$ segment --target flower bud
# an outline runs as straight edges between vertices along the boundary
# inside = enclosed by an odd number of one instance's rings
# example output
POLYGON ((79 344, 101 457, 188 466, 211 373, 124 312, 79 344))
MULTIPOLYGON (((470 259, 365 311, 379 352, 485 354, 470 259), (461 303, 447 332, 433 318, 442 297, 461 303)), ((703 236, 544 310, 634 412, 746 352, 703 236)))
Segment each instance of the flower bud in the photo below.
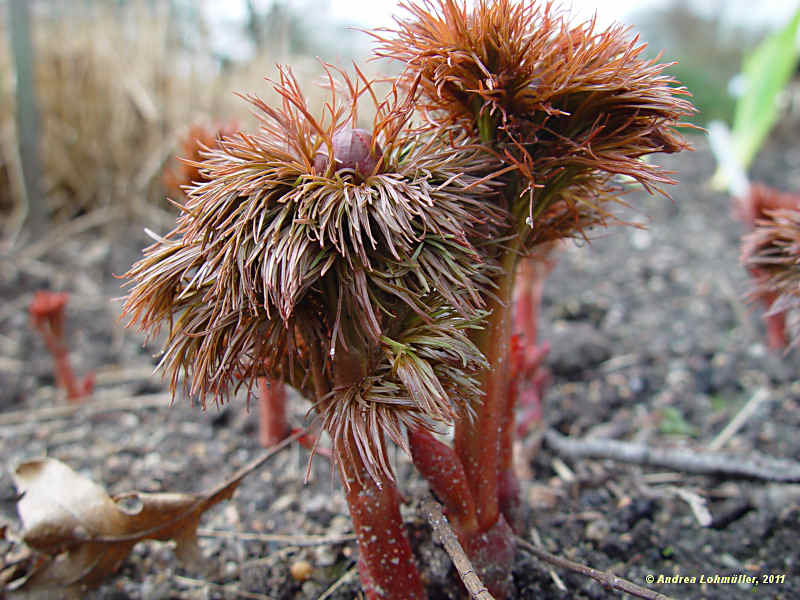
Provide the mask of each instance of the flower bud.
MULTIPOLYGON (((344 127, 338 130, 332 137, 332 142, 336 171, 344 169, 352 169, 363 177, 369 176, 374 170, 382 153, 380 146, 376 142, 374 148, 376 152, 372 153, 372 134, 365 129, 344 127)), ((321 174, 327 170, 328 164, 327 148, 323 146, 313 159, 314 173, 321 174)))

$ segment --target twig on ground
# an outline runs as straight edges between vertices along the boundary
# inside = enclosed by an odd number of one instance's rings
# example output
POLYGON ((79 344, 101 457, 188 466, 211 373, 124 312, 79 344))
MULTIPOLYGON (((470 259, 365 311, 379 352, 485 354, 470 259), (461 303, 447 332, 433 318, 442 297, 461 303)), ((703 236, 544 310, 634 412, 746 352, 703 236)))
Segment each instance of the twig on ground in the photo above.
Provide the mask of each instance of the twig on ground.
POLYGON ((126 382, 134 381, 139 382, 143 380, 150 381, 160 382, 161 378, 160 374, 153 365, 148 364, 126 367, 121 367, 117 366, 100 368, 95 371, 95 386, 114 385, 126 382))
MULTIPOLYGON (((561 578, 552 567, 547 570, 556 588, 563 592, 567 592, 568 589, 561 578)), ((531 528, 530 533, 533 543, 537 547, 542 548, 543 544, 540 536, 536 528, 531 528)))
POLYGON ((78 414, 85 417, 105 412, 122 411, 133 411, 145 408, 170 407, 172 396, 168 392, 135 396, 116 397, 109 399, 90 400, 79 405, 52 407, 35 410, 23 410, 0 413, 0 426, 16 425, 21 423, 38 422, 71 417, 78 414))
POLYGON ((3 356, 0 356, 0 371, 12 373, 18 373, 22 371, 26 365, 23 361, 3 356))
POLYGON ((77 218, 66 224, 51 229, 46 237, 22 249, 17 253, 10 255, 15 262, 21 262, 39 258, 48 251, 61 245, 65 240, 73 238, 80 233, 89 229, 107 224, 126 215, 121 205, 120 207, 104 207, 77 218))
POLYGON ((269 567, 293 554, 299 551, 298 546, 287 546, 271 552, 265 556, 247 560, 240 564, 237 570, 239 574, 243 573, 245 569, 260 567, 269 567))
POLYGON ((551 466, 560 479, 567 483, 575 482, 576 478, 576 475, 560 458, 556 457, 551 461, 551 466))
POLYGON ((190 587, 197 588, 201 588, 206 586, 218 590, 233 594, 238 597, 256 600, 272 600, 271 596, 240 590, 237 584, 219 584, 200 579, 191 578, 186 576, 174 575, 173 579, 178 582, 190 587))
POLYGON ((265 534, 227 531, 218 530, 198 529, 197 534, 202 537, 211 537, 234 538, 242 540, 256 541, 276 543, 284 543, 292 546, 301 547, 342 544, 354 541, 357 539, 355 535, 351 534, 336 536, 289 535, 275 534, 265 534))
POLYGON ((688 504, 700 526, 707 527, 711 525, 713 518, 708 508, 706 499, 699 494, 686 489, 673 486, 667 486, 666 491, 678 497, 688 504))
POLYGON ((608 572, 600 571, 579 563, 557 556, 537 547, 516 535, 515 540, 518 546, 538 559, 555 566, 567 569, 596 580, 607 588, 617 590, 645 600, 673 600, 668 596, 637 585, 625 579, 608 572))
POLYGON ((456 536, 447 519, 443 514, 441 505, 429 495, 422 498, 421 505, 427 519, 431 525, 435 534, 446 550, 456 568, 463 583, 473 599, 478 600, 495 600, 479 578, 456 536))
POLYGON ((762 403, 769 399, 770 395, 768 389, 762 387, 757 389, 750 399, 727 425, 707 446, 708 451, 718 451, 733 437, 744 424, 750 420, 762 403))
POLYGON ((354 566, 349 569, 321 595, 319 597, 317 600, 325 600, 333 595, 338 589, 340 587, 347 583, 355 575, 358 567, 354 566))
POLYGON ((746 456, 741 456, 711 452, 702 452, 692 449, 676 449, 654 448, 642 445, 606 439, 570 439, 553 430, 548 430, 543 437, 550 448, 559 454, 573 458, 601 458, 654 467, 667 468, 688 473, 757 479, 780 482, 800 482, 800 462, 770 457, 751 452, 746 456))

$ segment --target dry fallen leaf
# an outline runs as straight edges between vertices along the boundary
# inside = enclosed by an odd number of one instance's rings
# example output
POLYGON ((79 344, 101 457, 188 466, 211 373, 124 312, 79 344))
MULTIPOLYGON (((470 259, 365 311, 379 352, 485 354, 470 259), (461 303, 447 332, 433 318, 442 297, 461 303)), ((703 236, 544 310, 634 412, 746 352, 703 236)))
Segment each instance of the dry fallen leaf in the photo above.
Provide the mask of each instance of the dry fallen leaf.
POLYGON ((79 474, 60 461, 48 458, 29 461, 19 465, 13 475, 17 488, 22 495, 17 507, 23 526, 21 537, 27 546, 38 553, 34 566, 26 577, 12 582, 5 588, 10 591, 75 590, 85 585, 97 584, 118 569, 136 543, 146 539, 176 542, 176 555, 184 564, 195 565, 203 562, 196 538, 197 527, 204 512, 222 500, 230 498, 242 479, 304 432, 300 432, 288 438, 237 472, 227 481, 204 494, 156 493, 130 492, 112 497, 99 485, 79 474))
POLYGON ((118 569, 136 543, 145 539, 177 541, 176 555, 188 564, 200 562, 201 558, 196 538, 196 530, 203 513, 209 508, 232 495, 240 480, 234 480, 208 494, 147 493, 131 492, 111 498, 101 486, 78 474, 66 465, 54 459, 43 459, 22 463, 15 471, 14 478, 19 491, 24 494, 17 507, 24 527, 22 539, 31 548, 51 558, 21 584, 26 589, 47 588, 96 584, 118 569))

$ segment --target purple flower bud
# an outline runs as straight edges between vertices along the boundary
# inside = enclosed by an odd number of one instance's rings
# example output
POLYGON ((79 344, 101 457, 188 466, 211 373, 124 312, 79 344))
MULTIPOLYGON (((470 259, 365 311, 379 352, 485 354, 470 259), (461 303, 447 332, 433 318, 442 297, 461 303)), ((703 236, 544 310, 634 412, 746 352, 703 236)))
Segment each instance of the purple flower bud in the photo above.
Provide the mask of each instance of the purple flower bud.
MULTIPOLYGON (((372 153, 372 134, 365 129, 344 127, 338 130, 332 137, 332 141, 336 171, 344 169, 352 169, 362 177, 366 177, 372 174, 382 153, 380 146, 376 142, 372 153)), ((314 157, 313 166, 315 173, 322 174, 327 170, 328 164, 327 148, 323 146, 314 157)))

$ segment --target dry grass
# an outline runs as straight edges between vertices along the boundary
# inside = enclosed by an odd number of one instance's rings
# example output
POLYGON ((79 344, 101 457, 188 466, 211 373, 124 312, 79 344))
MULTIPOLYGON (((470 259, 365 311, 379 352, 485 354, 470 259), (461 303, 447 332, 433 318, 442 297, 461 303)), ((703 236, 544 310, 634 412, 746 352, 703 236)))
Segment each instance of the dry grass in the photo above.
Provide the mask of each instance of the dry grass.
MULTIPOLYGON (((35 57, 35 80, 40 112, 43 187, 49 212, 58 222, 101 207, 120 206, 133 215, 152 205, 166 206, 162 171, 180 151, 180 143, 194 125, 211 126, 221 121, 233 121, 247 130, 255 125, 247 104, 232 91, 257 92, 272 103, 264 77, 276 74, 275 62, 290 62, 299 81, 312 81, 324 72, 320 64, 310 57, 287 56, 283 48, 267 48, 247 64, 235 65, 223 72, 208 51, 189 51, 181 44, 180 31, 170 19, 167 3, 130 2, 121 7, 99 2, 65 8, 58 4, 32 14, 35 57)), ((5 216, 20 209, 19 188, 13 184, 18 174, 14 120, 15 79, 10 55, 0 52, 0 210, 5 216)), ((303 86, 313 93, 314 85, 303 86)), ((7 28, 0 20, 0 32, 7 28)))

